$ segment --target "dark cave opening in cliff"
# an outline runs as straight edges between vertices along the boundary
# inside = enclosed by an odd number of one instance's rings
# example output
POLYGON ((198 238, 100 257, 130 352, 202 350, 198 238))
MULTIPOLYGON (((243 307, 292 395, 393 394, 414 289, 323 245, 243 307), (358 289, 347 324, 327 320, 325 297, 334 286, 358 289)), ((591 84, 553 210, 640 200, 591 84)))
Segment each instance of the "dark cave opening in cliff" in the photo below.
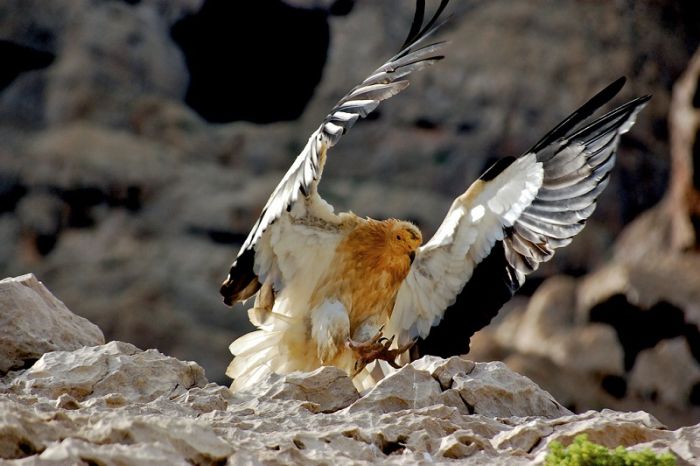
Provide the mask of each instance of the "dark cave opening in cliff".
POLYGON ((0 40, 0 56, 3 57, 3 65, 0 69, 0 92, 8 86, 21 74, 28 71, 45 68, 49 66, 55 59, 54 54, 29 47, 7 40, 0 40))
POLYGON ((12 175, 0 172, 0 214, 7 212, 13 212, 21 199, 27 192, 27 186, 24 185, 17 176, 12 175))
POLYGON ((257 123, 266 123, 296 119, 301 115, 322 75, 329 45, 328 11, 318 9, 297 8, 278 0, 261 0, 254 2, 234 2, 226 0, 206 0, 200 11, 177 22, 171 29, 171 35, 183 52, 191 79, 185 98, 186 103, 209 122, 220 123, 241 120, 257 123))
POLYGON ((624 367, 627 372, 631 370, 640 352, 646 349, 651 348, 663 340, 678 337, 684 337, 693 356, 696 360, 700 361, 700 332, 695 324, 686 322, 683 310, 665 301, 660 301, 647 309, 641 308, 629 302, 625 294, 616 294, 593 307, 590 312, 589 321, 609 324, 615 329, 624 353, 624 367))

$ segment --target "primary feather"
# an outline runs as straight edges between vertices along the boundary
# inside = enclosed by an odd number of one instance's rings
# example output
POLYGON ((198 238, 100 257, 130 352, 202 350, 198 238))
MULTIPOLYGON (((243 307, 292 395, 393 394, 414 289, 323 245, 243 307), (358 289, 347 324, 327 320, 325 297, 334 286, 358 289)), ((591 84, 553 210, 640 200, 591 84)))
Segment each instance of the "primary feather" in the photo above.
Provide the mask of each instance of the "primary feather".
POLYGON ((583 228, 610 176, 620 135, 629 130, 648 97, 637 98, 586 125, 586 120, 621 89, 624 79, 614 82, 562 122, 523 155, 503 159, 488 170, 454 201, 436 234, 423 247, 420 230, 405 221, 362 219, 351 213, 335 213, 316 191, 328 152, 358 119, 366 116, 383 101, 408 87, 405 77, 440 60, 441 42, 421 45, 441 25, 435 22, 449 1, 444 0, 424 26, 424 0, 419 0, 412 26, 403 49, 340 100, 314 132, 269 199, 238 254, 220 290, 227 305, 256 296, 248 315, 258 330, 237 339, 229 348, 235 356, 227 371, 234 390, 254 384, 271 374, 311 370, 330 363, 348 372, 361 389, 374 382, 388 366, 381 364, 370 370, 364 364, 376 358, 391 361, 411 340, 420 339, 412 355, 435 354, 445 356, 467 352, 471 335, 489 322, 504 302, 521 286, 526 276, 552 257, 556 249, 565 245, 583 228), (387 337, 396 338, 392 351, 379 337, 382 330, 387 337))

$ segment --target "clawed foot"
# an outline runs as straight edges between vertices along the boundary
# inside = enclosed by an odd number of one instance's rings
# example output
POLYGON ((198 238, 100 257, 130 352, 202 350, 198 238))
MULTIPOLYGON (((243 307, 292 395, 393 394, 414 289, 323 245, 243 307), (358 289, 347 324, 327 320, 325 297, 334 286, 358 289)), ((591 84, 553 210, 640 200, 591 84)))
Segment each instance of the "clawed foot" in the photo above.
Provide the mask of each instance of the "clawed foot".
POLYGON ((400 366, 394 361, 397 357, 409 349, 415 344, 415 340, 407 344, 394 349, 390 349, 395 337, 387 338, 382 335, 383 326, 374 337, 364 342, 357 342, 351 339, 347 340, 346 345, 355 352, 356 356, 355 370, 353 376, 357 375, 366 365, 375 360, 384 360, 397 370, 400 366))

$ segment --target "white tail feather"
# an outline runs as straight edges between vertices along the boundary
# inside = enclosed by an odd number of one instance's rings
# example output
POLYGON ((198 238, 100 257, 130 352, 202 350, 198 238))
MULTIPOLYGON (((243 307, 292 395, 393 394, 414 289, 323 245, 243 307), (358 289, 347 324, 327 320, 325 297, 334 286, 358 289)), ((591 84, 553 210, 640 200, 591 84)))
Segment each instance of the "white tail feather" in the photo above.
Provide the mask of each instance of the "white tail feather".
POLYGON ((235 340, 229 347, 230 352, 235 356, 242 355, 254 349, 258 350, 269 347, 272 343, 273 338, 271 338, 272 334, 280 332, 271 332, 262 330, 258 330, 244 335, 235 340))

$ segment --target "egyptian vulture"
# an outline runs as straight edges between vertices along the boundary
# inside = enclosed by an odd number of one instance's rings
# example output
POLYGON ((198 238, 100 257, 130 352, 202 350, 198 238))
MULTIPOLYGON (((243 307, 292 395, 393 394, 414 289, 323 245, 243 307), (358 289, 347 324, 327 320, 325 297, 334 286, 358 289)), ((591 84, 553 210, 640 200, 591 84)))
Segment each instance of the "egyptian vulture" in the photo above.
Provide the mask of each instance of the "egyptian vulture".
POLYGON ((328 152, 356 121, 408 86, 407 75, 439 62, 442 42, 423 44, 440 25, 436 21, 449 0, 443 0, 425 27, 421 0, 403 49, 342 98, 318 127, 270 197, 237 256, 220 290, 227 305, 256 296, 248 317, 258 329, 235 340, 229 348, 235 356, 226 373, 233 379, 232 391, 250 386, 271 374, 313 370, 323 365, 334 365, 346 371, 360 389, 371 385, 392 365, 427 354, 445 356, 468 353, 470 336, 486 325, 540 263, 550 260, 556 249, 568 245, 594 211, 598 197, 608 183, 620 136, 630 129, 649 96, 635 99, 588 123, 589 117, 617 94, 625 82, 622 77, 598 93, 522 155, 499 160, 453 202, 437 231, 424 245, 420 229, 406 220, 361 218, 352 213, 335 213, 333 207, 322 199, 317 190, 328 152))

